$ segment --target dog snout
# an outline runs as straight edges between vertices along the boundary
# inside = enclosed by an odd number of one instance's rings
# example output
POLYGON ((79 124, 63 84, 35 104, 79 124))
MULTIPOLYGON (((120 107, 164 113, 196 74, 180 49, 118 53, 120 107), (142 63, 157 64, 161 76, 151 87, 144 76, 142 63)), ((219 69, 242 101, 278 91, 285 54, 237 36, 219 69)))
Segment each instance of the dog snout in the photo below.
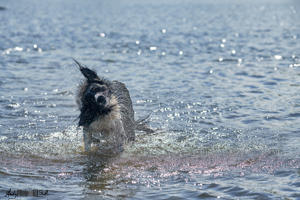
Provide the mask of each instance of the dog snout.
POLYGON ((96 102, 99 104, 104 106, 106 103, 106 98, 102 95, 98 95, 100 96, 96 97, 96 102))

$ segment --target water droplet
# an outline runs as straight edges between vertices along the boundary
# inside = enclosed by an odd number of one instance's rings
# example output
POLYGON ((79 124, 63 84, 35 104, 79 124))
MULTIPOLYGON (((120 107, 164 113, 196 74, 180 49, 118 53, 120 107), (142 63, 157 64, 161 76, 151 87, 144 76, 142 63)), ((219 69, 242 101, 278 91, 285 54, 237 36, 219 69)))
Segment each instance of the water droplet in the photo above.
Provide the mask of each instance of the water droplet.
POLYGON ((166 53, 164 52, 162 52, 162 54, 164 57, 166 53))
POLYGON ((166 33, 166 29, 162 29, 162 33, 166 33))
POLYGON ((23 51, 23 48, 19 47, 15 47, 14 50, 17 51, 23 51))
POLYGON ((141 42, 137 41, 136 40, 136 44, 139 44, 141 42))
POLYGON ((106 172, 110 171, 110 169, 108 168, 104 168, 103 171, 106 172))
POLYGON ((234 50, 233 49, 231 53, 234 54, 237 52, 234 50))
POLYGON ((273 57, 277 60, 282 60, 282 56, 280 55, 276 55, 273 57))
POLYGON ((223 58, 219 58, 219 61, 222 62, 223 60, 223 58))
POLYGON ((226 41, 226 39, 222 39, 222 42, 225 43, 226 41))
POLYGON ((105 37, 105 33, 100 33, 101 38, 102 37, 105 37))
POLYGON ((226 46, 223 44, 221 44, 220 47, 223 48, 226 46))
POLYGON ((150 50, 153 51, 157 49, 157 47, 150 47, 150 50))
POLYGON ((18 103, 11 103, 13 104, 9 104, 8 107, 13 108, 21 107, 20 106, 20 104, 18 103))
POLYGON ((184 53, 181 51, 179 51, 179 55, 182 55, 184 53))

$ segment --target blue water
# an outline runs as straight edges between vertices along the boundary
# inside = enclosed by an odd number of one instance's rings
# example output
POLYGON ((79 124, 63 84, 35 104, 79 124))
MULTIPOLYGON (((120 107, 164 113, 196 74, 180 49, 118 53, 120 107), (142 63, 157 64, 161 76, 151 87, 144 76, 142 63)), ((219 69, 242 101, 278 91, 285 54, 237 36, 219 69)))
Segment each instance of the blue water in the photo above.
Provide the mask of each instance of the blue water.
MULTIPOLYGON (((5 195, 8 190, 49 190, 48 195, 39 199, 226 199, 300 199, 300 139, 299 134, 300 112, 300 15, 300 2, 295 0, 275 1, 268 0, 254 1, 195 1, 134 1, 24 0, 1 0, 0 16, 0 198, 6 199, 5 195), (136 119, 151 113, 149 125, 155 130, 155 134, 147 135, 138 131, 135 144, 119 157, 108 158, 95 151, 89 154, 82 152, 82 130, 76 126, 79 113, 75 103, 76 86, 83 78, 71 58, 93 68, 102 76, 125 83, 131 94, 136 119)), ((16 197, 20 199, 31 199, 34 197, 16 197)))

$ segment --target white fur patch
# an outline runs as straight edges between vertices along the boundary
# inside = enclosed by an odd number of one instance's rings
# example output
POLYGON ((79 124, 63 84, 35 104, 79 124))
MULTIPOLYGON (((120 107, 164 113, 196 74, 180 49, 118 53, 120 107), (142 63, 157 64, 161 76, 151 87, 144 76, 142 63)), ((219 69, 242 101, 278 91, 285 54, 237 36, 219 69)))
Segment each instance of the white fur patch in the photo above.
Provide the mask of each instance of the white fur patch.
POLYGON ((121 120, 120 106, 118 104, 117 98, 113 95, 110 101, 110 104, 108 105, 114 105, 114 106, 111 112, 108 114, 107 115, 98 117, 97 119, 90 124, 88 128, 91 133, 99 133, 101 132, 105 137, 109 137, 109 134, 115 129, 117 125, 121 120))

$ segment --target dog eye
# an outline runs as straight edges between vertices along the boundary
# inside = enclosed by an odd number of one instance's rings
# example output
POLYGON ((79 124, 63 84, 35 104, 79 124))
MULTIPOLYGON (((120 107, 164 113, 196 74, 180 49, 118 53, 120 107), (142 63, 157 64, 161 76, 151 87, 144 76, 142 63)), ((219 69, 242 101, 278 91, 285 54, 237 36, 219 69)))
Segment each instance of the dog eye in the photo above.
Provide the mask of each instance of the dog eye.
POLYGON ((100 92, 104 92, 106 90, 105 87, 96 87, 95 89, 94 87, 94 92, 97 92, 95 93, 100 92))

